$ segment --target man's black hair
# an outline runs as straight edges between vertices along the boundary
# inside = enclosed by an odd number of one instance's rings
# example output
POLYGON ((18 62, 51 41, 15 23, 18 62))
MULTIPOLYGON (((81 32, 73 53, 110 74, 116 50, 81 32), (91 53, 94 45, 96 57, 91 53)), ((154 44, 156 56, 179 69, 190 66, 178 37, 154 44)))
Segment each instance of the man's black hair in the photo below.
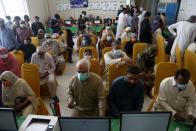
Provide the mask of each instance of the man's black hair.
POLYGON ((128 74, 140 74, 140 70, 139 67, 135 66, 128 66, 127 73, 128 74))
POLYGON ((175 74, 175 78, 179 78, 177 77, 181 75, 183 78, 187 79, 188 78, 189 80, 190 76, 190 72, 186 69, 180 69, 178 70, 177 70, 175 74))

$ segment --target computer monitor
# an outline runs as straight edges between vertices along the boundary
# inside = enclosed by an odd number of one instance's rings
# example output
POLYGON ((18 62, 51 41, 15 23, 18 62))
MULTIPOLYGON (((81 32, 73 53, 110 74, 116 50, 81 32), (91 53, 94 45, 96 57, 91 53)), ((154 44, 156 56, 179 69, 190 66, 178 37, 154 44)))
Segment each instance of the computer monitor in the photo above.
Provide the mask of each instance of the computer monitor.
POLYGON ((71 21, 72 20, 65 20, 64 23, 68 24, 72 24, 71 21))
POLYGON ((168 131, 169 124, 171 116, 171 112, 142 112, 138 113, 122 113, 121 120, 121 131, 168 131))
POLYGON ((94 23, 96 24, 100 24, 101 22, 101 20, 95 20, 94 23))
POLYGON ((59 118, 59 122, 61 130, 62 131, 110 131, 110 119, 108 118, 69 118, 63 117, 65 118, 59 118))
POLYGON ((0 131, 16 131, 18 130, 18 126, 16 121, 16 117, 15 117, 13 109, 5 108, 0 108, 0 131))

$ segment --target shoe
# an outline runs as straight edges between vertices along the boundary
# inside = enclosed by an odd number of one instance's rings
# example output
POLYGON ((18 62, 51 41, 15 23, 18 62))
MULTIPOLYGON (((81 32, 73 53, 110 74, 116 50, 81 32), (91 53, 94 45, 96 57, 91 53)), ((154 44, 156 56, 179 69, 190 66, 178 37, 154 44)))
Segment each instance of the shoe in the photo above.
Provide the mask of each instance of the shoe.
POLYGON ((73 63, 73 61, 71 60, 69 60, 68 63, 73 63))
POLYGON ((55 102, 55 103, 59 103, 59 99, 56 95, 53 99, 55 102))

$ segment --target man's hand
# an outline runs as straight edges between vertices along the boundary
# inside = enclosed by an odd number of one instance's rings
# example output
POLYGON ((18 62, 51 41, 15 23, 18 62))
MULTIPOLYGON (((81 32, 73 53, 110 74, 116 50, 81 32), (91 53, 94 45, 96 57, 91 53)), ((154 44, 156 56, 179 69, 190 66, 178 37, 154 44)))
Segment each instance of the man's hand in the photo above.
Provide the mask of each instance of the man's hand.
POLYGON ((194 116, 192 115, 188 115, 188 119, 189 119, 193 121, 195 120, 194 116))
POLYGON ((126 63, 126 61, 121 61, 117 63, 116 67, 118 68, 124 66, 126 63))
POLYGON ((74 104, 75 103, 71 102, 68 104, 68 108, 73 109, 74 108, 74 104))
POLYGON ((45 77, 49 75, 49 74, 48 70, 46 73, 42 74, 40 74, 40 78, 41 78, 45 77))
POLYGON ((24 103, 20 103, 14 107, 14 109, 17 113, 20 112, 24 105, 22 104, 24 103))
POLYGON ((127 63, 130 64, 134 61, 130 58, 129 57, 125 57, 124 59, 123 57, 121 61, 125 61, 126 63, 127 65, 127 63))
POLYGON ((186 119, 182 117, 180 113, 176 113, 174 116, 174 118, 178 121, 184 121, 186 119))

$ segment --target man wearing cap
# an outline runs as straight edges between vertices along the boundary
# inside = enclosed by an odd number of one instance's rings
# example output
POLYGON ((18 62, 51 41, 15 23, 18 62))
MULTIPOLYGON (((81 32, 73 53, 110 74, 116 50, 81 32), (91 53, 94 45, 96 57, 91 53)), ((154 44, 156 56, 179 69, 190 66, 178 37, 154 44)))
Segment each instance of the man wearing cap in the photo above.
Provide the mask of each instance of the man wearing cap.
POLYGON ((0 47, 4 47, 5 48, 9 51, 11 51, 19 47, 19 45, 13 32, 11 29, 5 27, 5 24, 4 19, 0 18, 0 47))
POLYGON ((125 32, 121 35, 121 40, 126 39, 130 39, 132 32, 131 27, 127 27, 125 30, 127 31, 125 32))
POLYGON ((14 19, 14 23, 12 27, 12 29, 14 33, 15 37, 16 35, 16 29, 20 27, 20 23, 21 19, 19 16, 15 16, 14 19))
POLYGON ((33 64, 37 64, 39 68, 40 76, 40 85, 42 85, 47 84, 49 88, 50 96, 55 99, 57 98, 56 93, 56 89, 55 74, 54 75, 55 70, 55 66, 52 56, 47 53, 46 52, 46 48, 42 46, 40 46, 37 48, 37 52, 36 52, 32 55, 31 62, 33 64))
POLYGON ((50 52, 53 58, 54 62, 56 66, 56 71, 60 73, 61 73, 62 69, 63 68, 65 64, 65 60, 63 55, 66 51, 66 47, 65 44, 64 44, 61 42, 55 39, 52 39, 50 35, 47 33, 45 34, 45 38, 46 40, 42 43, 42 47, 43 45, 46 49, 46 50, 50 52), (62 47, 62 52, 61 50, 62 47))
POLYGON ((36 36, 38 35, 38 31, 39 29, 43 29, 45 32, 45 29, 42 23, 40 22, 39 21, 39 17, 37 16, 34 17, 35 20, 34 24, 33 22, 31 26, 35 37, 36 36))

